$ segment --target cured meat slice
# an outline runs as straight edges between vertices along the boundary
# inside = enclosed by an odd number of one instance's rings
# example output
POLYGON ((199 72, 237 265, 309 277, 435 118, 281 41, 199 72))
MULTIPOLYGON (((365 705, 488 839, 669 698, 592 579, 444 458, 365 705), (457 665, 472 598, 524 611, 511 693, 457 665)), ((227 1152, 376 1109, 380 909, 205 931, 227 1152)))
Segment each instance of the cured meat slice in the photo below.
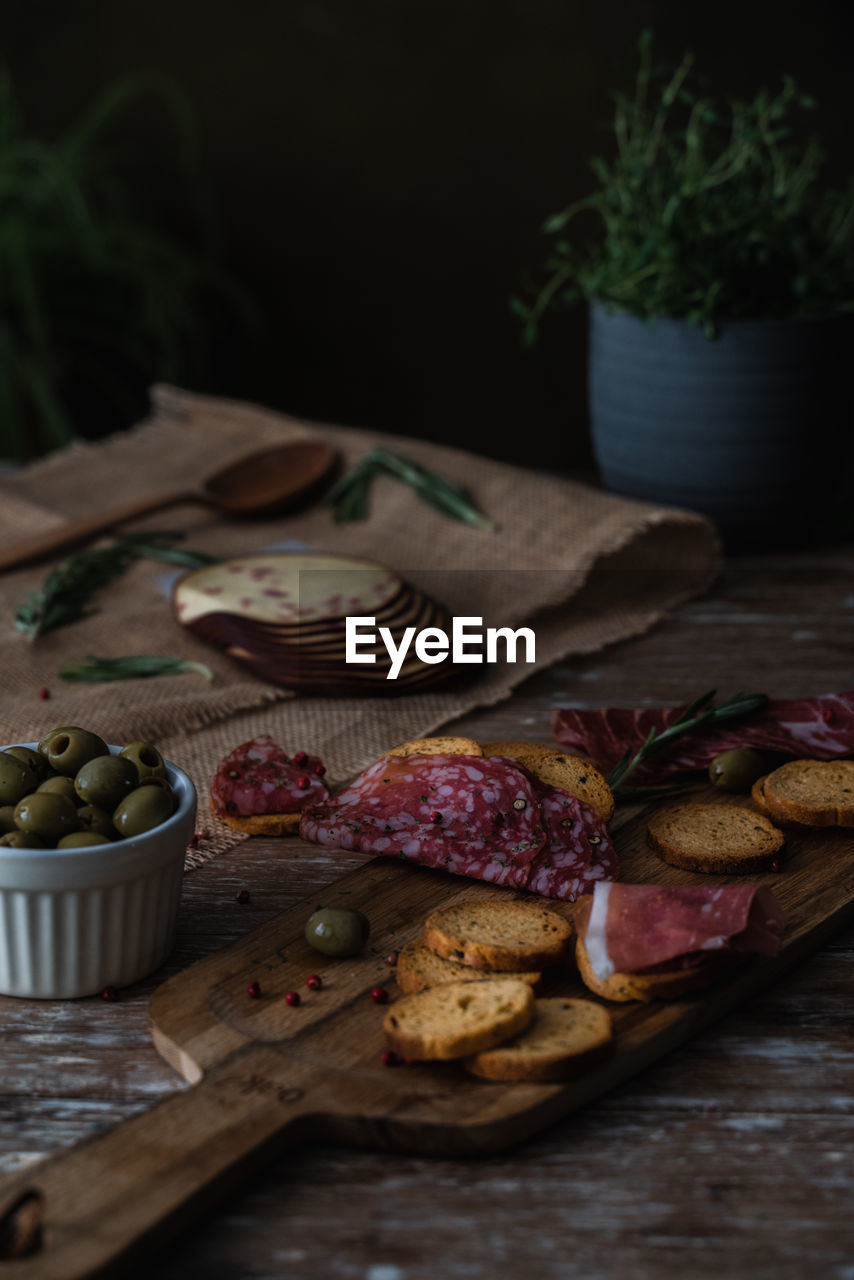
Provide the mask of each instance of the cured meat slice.
POLYGON ((325 768, 320 759, 301 751, 290 758, 270 735, 262 735, 235 748, 219 765, 211 786, 212 809, 221 816, 232 815, 245 817, 273 813, 296 813, 328 796, 328 789, 323 779, 325 768))
POLYGON ((572 901, 592 891, 597 882, 616 879, 619 874, 617 855, 606 827, 600 816, 592 806, 562 790, 534 779, 533 785, 540 805, 547 841, 532 863, 526 887, 531 891, 547 896, 572 901))
MULTIPOLYGON (((732 724, 706 730, 701 728, 675 740, 672 746, 644 762, 632 773, 632 785, 650 785, 684 772, 706 768, 718 753, 736 747, 748 747, 792 756, 828 760, 854 753, 854 691, 793 700, 771 700, 753 714, 732 724)), ((607 775, 627 751, 633 753, 641 746, 652 728, 659 732, 669 726, 684 708, 583 710, 557 707, 552 714, 552 729, 555 740, 568 750, 589 755, 607 775)))
POLYGON ((644 973, 666 963, 688 958, 695 961, 711 953, 738 951, 771 956, 778 953, 785 915, 771 888, 747 884, 715 886, 670 886, 597 883, 584 941, 588 959, 597 978, 605 980, 615 973, 644 973))
POLYGON ((618 875, 616 855, 604 823, 591 807, 559 789, 538 781, 511 759, 436 755, 381 758, 340 794, 304 813, 300 830, 304 838, 323 845, 409 859, 426 866, 570 901, 591 889, 597 881, 618 875))
POLYGON ((327 846, 404 858, 435 868, 518 888, 525 887, 530 866, 545 838, 538 800, 525 772, 502 761, 442 754, 429 756, 383 757, 369 768, 347 788, 303 814, 300 830, 305 839, 327 846))

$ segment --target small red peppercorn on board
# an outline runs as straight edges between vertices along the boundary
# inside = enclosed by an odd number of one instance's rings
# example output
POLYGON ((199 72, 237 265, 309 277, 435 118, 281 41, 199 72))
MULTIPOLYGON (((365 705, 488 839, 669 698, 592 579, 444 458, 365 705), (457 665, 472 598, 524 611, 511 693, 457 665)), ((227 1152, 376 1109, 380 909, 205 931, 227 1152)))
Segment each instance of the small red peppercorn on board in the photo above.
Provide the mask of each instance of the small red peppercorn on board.
MULTIPOLYGON (((369 915, 372 933, 361 955, 330 959, 307 946, 303 930, 317 898, 298 904, 257 931, 172 978, 155 992, 150 1003, 151 1030, 158 1050, 192 1086, 96 1139, 0 1182, 0 1258, 6 1240, 27 1239, 38 1251, 2 1267, 8 1280, 73 1280, 93 1273, 122 1275, 131 1251, 136 1265, 143 1247, 159 1244, 218 1202, 244 1178, 290 1146, 328 1140, 400 1151, 464 1156, 494 1151, 524 1139, 631 1076, 784 974, 854 916, 854 831, 830 829, 789 834, 781 871, 750 878, 771 885, 789 916, 782 951, 776 958, 752 960, 714 987, 678 1001, 610 1005, 616 1037, 613 1055, 587 1073, 562 1084, 518 1084, 481 1081, 454 1063, 389 1065, 382 1034, 382 990, 395 999, 394 953, 418 935, 427 912, 464 900, 506 899, 508 891, 390 860, 373 860, 323 892, 323 905, 352 907, 369 915)), ((636 811, 614 821, 625 881, 668 884, 725 883, 735 878, 700 876, 663 863, 645 844, 646 813, 636 811)), ((544 993, 590 997, 570 962, 544 993)), ((550 901, 555 910, 570 916, 572 905, 550 901)))

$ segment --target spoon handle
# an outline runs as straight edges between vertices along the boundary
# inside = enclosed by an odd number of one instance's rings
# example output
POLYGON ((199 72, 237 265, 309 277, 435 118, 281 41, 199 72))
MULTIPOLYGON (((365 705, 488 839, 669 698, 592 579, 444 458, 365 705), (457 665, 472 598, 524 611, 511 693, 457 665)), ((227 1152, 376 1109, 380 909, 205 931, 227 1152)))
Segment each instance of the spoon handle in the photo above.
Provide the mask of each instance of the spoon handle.
POLYGON ((40 535, 16 543, 0 552, 0 572, 34 563, 81 544, 123 523, 177 504, 192 502, 208 502, 206 496, 198 490, 182 490, 163 493, 116 506, 92 516, 70 521, 40 535))

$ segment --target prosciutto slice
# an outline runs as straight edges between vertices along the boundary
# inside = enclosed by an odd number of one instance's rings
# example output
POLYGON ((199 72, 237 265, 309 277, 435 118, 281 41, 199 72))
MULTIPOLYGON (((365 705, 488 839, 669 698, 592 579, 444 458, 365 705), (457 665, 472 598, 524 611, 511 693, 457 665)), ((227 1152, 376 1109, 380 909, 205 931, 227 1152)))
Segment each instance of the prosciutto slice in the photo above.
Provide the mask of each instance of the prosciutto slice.
POLYGON ((328 789, 322 778, 326 771, 320 759, 300 750, 290 758, 268 733, 236 747, 219 765, 211 786, 212 811, 220 815, 250 816, 277 813, 295 813, 327 796, 328 789))
MULTIPOLYGON (((639 766, 632 774, 631 785, 653 785, 674 775, 706 768, 718 753, 739 746, 791 756, 827 760, 854 754, 854 692, 791 700, 773 700, 745 719, 715 728, 692 730, 639 766)), ((643 744, 651 729, 664 730, 677 718, 683 708, 582 710, 557 707, 552 714, 552 730, 555 740, 567 750, 590 756, 607 776, 626 751, 633 753, 643 744)))
POLYGON ((603 980, 615 973, 638 973, 684 959, 699 960, 708 953, 735 951, 772 956, 778 953, 786 916, 770 887, 752 884, 682 887, 601 883, 595 886, 585 941, 588 958, 598 978, 603 980))
POLYGON ((408 859, 422 865, 481 880, 572 901, 599 880, 618 873, 616 856, 605 826, 594 810, 561 790, 541 783, 510 759, 433 755, 381 758, 341 792, 304 812, 299 830, 305 839, 322 845, 408 859))

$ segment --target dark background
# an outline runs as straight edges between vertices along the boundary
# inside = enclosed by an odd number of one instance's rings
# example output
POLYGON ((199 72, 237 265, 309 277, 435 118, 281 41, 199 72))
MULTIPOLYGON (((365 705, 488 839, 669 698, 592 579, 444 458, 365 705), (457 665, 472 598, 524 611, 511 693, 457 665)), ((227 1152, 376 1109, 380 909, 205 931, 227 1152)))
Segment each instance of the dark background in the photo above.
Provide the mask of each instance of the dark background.
MULTIPOLYGON (((105 85, 138 70, 162 72, 180 85, 195 112, 204 166, 220 225, 222 259, 257 300, 258 324, 248 333, 224 318, 214 321, 214 358, 203 389, 249 398, 307 417, 363 425, 451 442, 514 461, 563 469, 589 460, 584 394, 585 318, 581 311, 551 317, 534 352, 524 352, 507 299, 542 268, 542 218, 588 189, 588 156, 610 149, 610 93, 633 80, 637 36, 652 26, 660 59, 675 61, 690 47, 709 80, 724 93, 747 96, 789 71, 821 103, 817 119, 838 169, 846 161, 851 129, 851 53, 842 29, 848 0, 814 0, 808 5, 660 0, 267 0, 149 0, 145 5, 104 0, 5 6, 0 62, 10 72, 30 131, 50 138, 105 85)), ((156 218, 180 221, 162 112, 135 110, 127 127, 151 168, 138 197, 156 218)), ((86 428, 93 435, 121 424, 94 415, 86 428)))

